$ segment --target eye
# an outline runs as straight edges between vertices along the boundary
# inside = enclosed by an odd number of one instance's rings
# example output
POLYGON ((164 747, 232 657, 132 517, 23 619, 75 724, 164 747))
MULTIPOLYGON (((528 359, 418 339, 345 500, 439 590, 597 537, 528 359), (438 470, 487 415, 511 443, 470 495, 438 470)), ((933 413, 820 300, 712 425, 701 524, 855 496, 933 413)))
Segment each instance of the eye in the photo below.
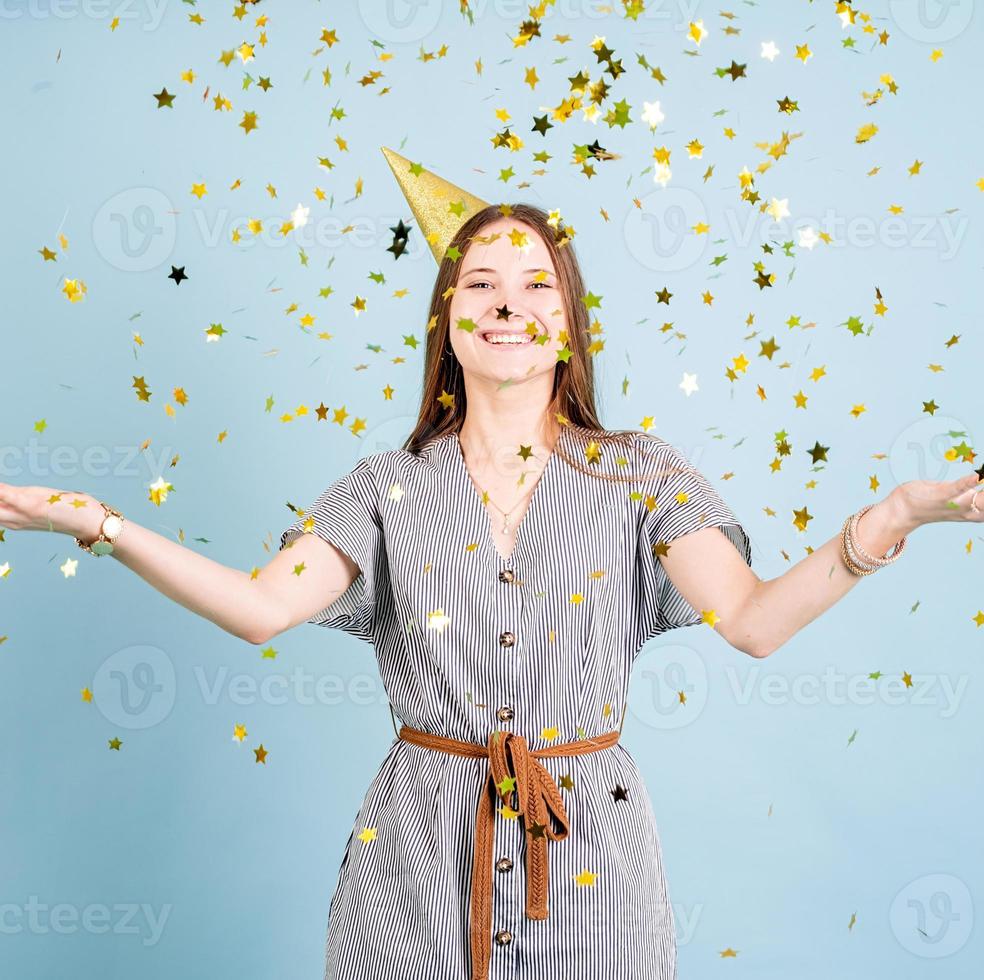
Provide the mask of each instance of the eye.
MULTIPOLYGON (((479 287, 480 286, 492 286, 488 282, 479 280, 469 284, 466 288, 470 289, 479 287)), ((536 281, 530 284, 532 286, 536 286, 546 288, 552 288, 550 284, 544 281, 536 281)))

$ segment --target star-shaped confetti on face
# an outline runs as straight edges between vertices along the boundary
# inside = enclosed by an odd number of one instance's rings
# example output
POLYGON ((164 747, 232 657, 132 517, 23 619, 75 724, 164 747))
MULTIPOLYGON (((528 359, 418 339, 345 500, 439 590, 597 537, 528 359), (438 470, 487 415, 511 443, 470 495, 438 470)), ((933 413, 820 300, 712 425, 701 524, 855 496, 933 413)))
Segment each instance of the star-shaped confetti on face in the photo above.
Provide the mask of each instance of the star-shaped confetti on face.
POLYGON ((504 320, 508 321, 510 316, 512 315, 512 311, 509 311, 507 306, 503 305, 502 307, 496 308, 496 315, 497 320, 504 320))
POLYGON ((169 279, 173 279, 176 285, 180 285, 180 282, 188 278, 185 273, 185 267, 176 268, 172 264, 171 271, 168 277, 169 279))

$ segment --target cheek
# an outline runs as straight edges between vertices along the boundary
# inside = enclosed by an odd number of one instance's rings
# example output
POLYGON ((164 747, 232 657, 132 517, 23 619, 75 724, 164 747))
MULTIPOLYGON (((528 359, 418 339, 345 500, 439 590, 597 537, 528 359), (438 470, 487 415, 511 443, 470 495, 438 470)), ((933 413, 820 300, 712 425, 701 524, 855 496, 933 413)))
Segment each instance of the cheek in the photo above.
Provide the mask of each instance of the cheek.
POLYGON ((552 338, 556 338, 562 332, 567 331, 567 321, 563 311, 557 312, 559 306, 555 303, 545 303, 543 309, 538 314, 541 321, 548 331, 552 338))
POLYGON ((480 314, 475 308, 474 303, 469 303, 469 297, 456 294, 451 297, 449 308, 449 332, 452 337, 461 337, 465 335, 466 331, 461 330, 458 326, 459 321, 466 318, 473 319, 480 314))
POLYGON ((534 317, 552 334, 556 334, 560 330, 564 329, 566 320, 562 308, 559 296, 555 293, 533 293, 524 308, 525 312, 534 317))
POLYGON ((483 315, 492 305, 491 291, 475 290, 462 290, 454 293, 451 298, 451 304, 449 308, 451 326, 454 330, 458 320, 465 317, 474 318, 483 315))

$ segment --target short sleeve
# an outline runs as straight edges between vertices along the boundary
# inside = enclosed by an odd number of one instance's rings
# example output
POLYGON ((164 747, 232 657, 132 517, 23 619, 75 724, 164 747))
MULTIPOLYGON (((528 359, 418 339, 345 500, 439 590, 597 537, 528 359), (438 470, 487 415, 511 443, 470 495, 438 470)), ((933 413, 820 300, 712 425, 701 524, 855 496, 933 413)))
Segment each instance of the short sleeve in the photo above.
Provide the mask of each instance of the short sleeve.
POLYGON ((646 466, 645 475, 655 472, 659 475, 640 484, 646 503, 642 506, 643 516, 640 529, 638 554, 641 588, 639 615, 640 646, 665 631, 679 627, 698 625, 702 622, 700 612, 691 607, 670 580, 657 554, 657 545, 664 543, 670 545, 676 538, 705 527, 718 527, 731 542, 747 564, 752 565, 751 540, 735 514, 705 477, 675 448, 660 438, 642 434, 638 442, 643 450, 641 465, 646 466))
POLYGON ((360 572, 345 591, 331 600, 327 606, 307 620, 313 624, 340 629, 373 644, 377 623, 376 606, 378 597, 384 593, 386 571, 385 548, 375 480, 367 459, 363 457, 350 472, 339 478, 320 494, 307 511, 298 511, 298 519, 283 531, 280 540, 281 551, 304 533, 313 533, 337 547, 354 561, 360 572))

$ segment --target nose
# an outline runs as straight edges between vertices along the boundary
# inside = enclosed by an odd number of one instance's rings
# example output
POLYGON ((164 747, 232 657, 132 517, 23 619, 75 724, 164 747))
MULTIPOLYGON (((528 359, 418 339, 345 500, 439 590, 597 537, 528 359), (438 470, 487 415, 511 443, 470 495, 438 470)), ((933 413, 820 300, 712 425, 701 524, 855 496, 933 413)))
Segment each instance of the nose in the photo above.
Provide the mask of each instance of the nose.
POLYGON ((497 322, 507 324, 510 328, 521 322, 527 321, 535 318, 527 308, 526 302, 529 296, 523 292, 522 287, 506 288, 491 305, 488 316, 497 322))

